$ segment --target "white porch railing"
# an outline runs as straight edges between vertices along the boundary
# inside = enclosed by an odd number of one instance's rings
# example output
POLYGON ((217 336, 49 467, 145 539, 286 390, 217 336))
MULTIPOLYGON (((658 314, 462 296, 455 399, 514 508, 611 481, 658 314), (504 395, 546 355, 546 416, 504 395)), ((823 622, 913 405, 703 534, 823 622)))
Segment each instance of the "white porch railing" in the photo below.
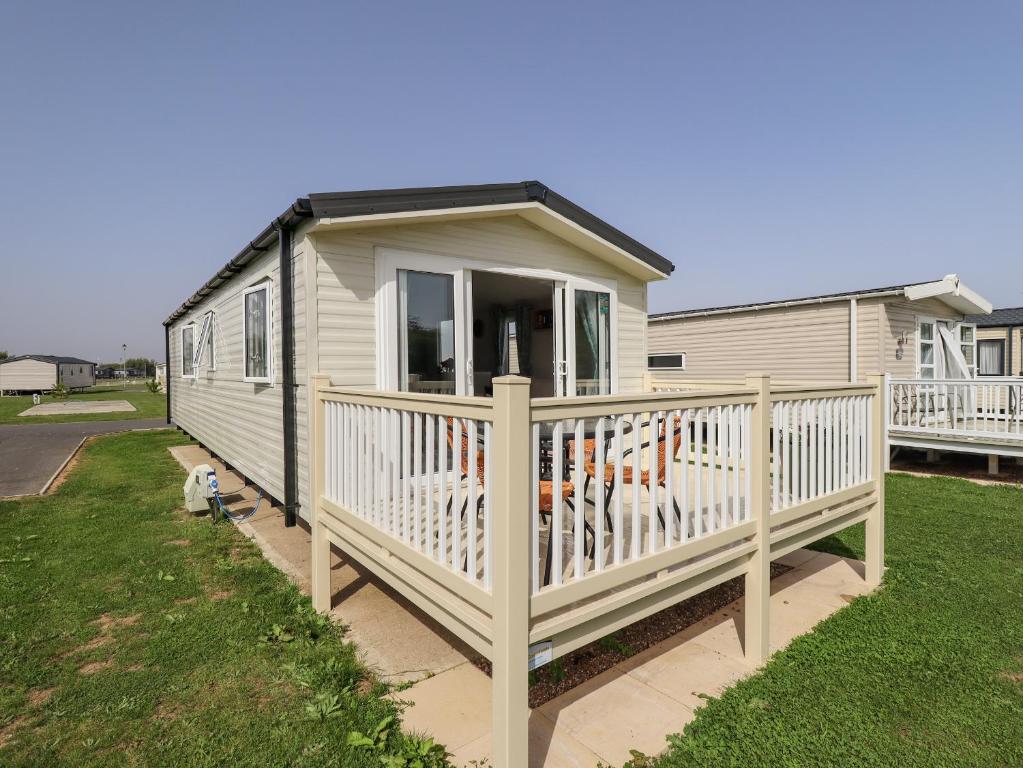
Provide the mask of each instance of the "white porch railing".
POLYGON ((1023 378, 979 378, 971 380, 890 379, 888 393, 889 429, 903 433, 949 437, 1011 439, 1023 437, 1023 378))
POLYGON ((544 647, 550 660, 738 575, 746 578, 745 645, 748 657, 758 662, 768 655, 769 561, 857 522, 867 521, 867 579, 880 581, 883 561, 882 376, 865 385, 772 388, 766 376, 715 390, 674 390, 624 395, 529 399, 528 379, 495 378, 493 398, 330 388, 325 376, 313 379, 312 499, 313 599, 318 610, 330 607, 330 545, 340 548, 493 662, 495 766, 525 765, 528 649, 544 647))

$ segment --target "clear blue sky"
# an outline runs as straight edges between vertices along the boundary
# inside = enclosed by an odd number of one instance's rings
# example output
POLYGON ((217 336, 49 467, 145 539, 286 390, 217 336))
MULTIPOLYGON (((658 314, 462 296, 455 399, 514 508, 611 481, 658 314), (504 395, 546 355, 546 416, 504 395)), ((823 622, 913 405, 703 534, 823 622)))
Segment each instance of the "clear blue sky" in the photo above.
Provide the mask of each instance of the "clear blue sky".
POLYGON ((651 311, 794 296, 925 279, 956 272, 998 306, 1023 306, 1023 5, 1018 2, 505 3, 475 2, 349 3, 55 3, 7 1, 0 30, 0 212, 0 349, 116 359, 124 342, 132 353, 163 357, 162 319, 297 196, 319 191, 540 179, 676 262, 675 277, 651 288, 651 311))

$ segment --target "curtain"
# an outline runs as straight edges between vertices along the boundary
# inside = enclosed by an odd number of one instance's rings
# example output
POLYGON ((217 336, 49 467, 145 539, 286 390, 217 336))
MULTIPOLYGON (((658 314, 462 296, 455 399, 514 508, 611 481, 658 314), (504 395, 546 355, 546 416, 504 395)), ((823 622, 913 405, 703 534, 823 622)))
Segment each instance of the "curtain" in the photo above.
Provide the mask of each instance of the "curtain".
POLYGON ((1002 345, 997 343, 992 343, 980 342, 978 346, 979 365, 978 370, 987 375, 1002 375, 1003 351, 1002 345))
POLYGON ((966 379, 970 378, 968 365, 962 352, 958 341, 950 330, 940 323, 938 329, 941 342, 941 360, 943 365, 936 373, 936 378, 957 379, 966 379))
POLYGON ((497 306, 492 307, 492 317, 495 329, 495 353, 496 371, 498 376, 502 376, 507 375, 507 360, 508 354, 509 332, 506 318, 507 312, 503 307, 497 306))
POLYGON ((520 304, 516 307, 514 316, 516 330, 517 352, 519 374, 528 377, 532 375, 531 364, 531 334, 532 326, 531 322, 533 307, 527 304, 520 304))

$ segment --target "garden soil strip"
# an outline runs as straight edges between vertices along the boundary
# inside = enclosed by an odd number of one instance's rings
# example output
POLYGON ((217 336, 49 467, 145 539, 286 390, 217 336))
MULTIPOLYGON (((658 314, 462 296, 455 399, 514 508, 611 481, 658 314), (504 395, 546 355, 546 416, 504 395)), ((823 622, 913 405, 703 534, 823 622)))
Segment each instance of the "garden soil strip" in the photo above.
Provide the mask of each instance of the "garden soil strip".
MULTIPOLYGON (((680 632, 742 597, 744 593, 743 577, 737 577, 632 624, 605 638, 578 649, 532 672, 529 693, 529 706, 535 708, 593 678, 624 660, 680 632)), ((491 675, 490 662, 482 657, 475 657, 472 662, 486 674, 491 675)), ((771 563, 771 579, 775 578, 791 570, 789 566, 771 563)))

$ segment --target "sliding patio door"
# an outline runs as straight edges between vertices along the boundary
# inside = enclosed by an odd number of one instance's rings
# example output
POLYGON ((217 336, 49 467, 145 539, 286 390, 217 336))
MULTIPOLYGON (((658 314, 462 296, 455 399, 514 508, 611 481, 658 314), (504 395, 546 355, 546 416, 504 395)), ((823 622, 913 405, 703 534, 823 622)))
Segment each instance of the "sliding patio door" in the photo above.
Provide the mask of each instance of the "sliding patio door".
POLYGON ((568 281, 556 283, 554 300, 555 310, 555 366, 558 396, 575 396, 611 394, 614 387, 612 308, 612 293, 593 289, 568 281))

